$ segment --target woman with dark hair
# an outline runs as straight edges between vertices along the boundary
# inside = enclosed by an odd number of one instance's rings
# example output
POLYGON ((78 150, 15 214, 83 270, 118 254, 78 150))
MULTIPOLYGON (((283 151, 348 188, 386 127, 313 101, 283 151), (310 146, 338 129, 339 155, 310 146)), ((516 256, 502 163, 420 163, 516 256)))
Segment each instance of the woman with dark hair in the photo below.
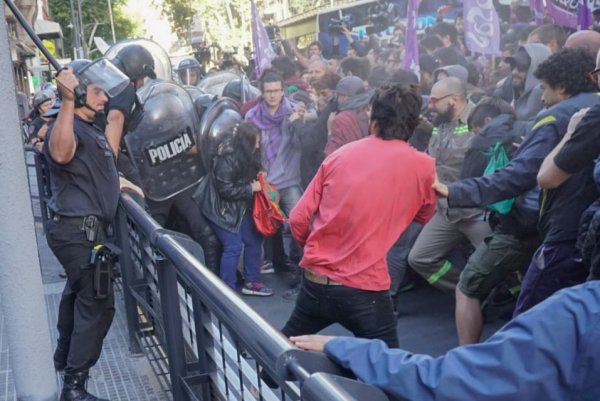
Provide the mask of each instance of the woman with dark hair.
POLYGON ((256 179, 257 175, 262 169, 260 147, 260 131, 252 122, 244 121, 237 126, 232 137, 220 146, 205 188, 201 205, 202 212, 208 220, 223 246, 223 253, 220 266, 220 277, 226 284, 235 289, 236 283, 236 270, 243 246, 244 250, 244 285, 241 292, 246 295, 269 296, 273 294, 272 290, 264 285, 260 279, 259 265, 261 260, 262 242, 263 238, 254 225, 251 208, 254 193, 261 191, 261 185, 256 179))

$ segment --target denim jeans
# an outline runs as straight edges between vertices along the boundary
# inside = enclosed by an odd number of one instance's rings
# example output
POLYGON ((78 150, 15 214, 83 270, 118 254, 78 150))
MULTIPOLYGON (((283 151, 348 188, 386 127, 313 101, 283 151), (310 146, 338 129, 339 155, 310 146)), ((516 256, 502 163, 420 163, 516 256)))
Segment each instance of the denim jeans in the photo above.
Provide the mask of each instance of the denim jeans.
POLYGON ((288 337, 307 334, 314 334, 334 323, 338 323, 350 331, 357 337, 372 339, 381 339, 390 347, 398 347, 397 326, 397 320, 393 310, 389 291, 367 291, 340 285, 327 285, 317 284, 305 279, 301 283, 300 291, 293 312, 281 332, 288 337))
MULTIPOLYGON (((280 207, 288 218, 291 211, 298 202, 302 195, 302 188, 298 185, 297 185, 279 190, 280 198, 280 207)), ((299 262, 302 256, 302 250, 292 237, 290 228, 287 224, 282 227, 283 244, 286 255, 296 264, 299 262)))
POLYGON ((223 252, 220 265, 220 278, 229 286, 235 289, 236 283, 236 271, 243 246, 244 252, 243 260, 244 264, 244 280, 247 282, 260 281, 260 264, 262 249, 262 242, 263 238, 260 233, 256 230, 251 216, 251 212, 249 209, 244 216, 238 233, 231 232, 218 226, 213 223, 210 223, 215 233, 219 239, 223 247, 223 252))
POLYGON ((405 277, 408 266, 408 256, 413 245, 416 241, 424 225, 413 221, 400 236, 396 242, 388 252, 387 255, 387 259, 388 269, 391 281, 390 294, 392 297, 396 297, 403 281, 405 277))

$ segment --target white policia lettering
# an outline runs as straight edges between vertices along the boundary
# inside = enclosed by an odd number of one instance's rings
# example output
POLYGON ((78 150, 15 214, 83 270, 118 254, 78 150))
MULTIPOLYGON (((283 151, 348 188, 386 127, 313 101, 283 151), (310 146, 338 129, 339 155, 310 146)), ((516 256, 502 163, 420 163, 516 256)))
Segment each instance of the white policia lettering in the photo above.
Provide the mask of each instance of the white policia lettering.
POLYGON ((147 150, 151 165, 153 166, 162 163, 179 155, 187 151, 193 147, 193 143, 189 133, 185 132, 176 138, 166 143, 153 148, 148 148, 147 150))

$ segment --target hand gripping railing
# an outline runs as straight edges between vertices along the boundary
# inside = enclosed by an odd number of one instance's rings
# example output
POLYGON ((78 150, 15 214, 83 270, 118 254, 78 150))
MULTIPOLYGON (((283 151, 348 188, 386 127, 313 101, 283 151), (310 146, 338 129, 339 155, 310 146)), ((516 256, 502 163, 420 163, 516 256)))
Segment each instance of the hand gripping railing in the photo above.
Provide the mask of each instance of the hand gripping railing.
MULTIPOLYGON (((341 368, 321 353, 303 351, 296 348, 277 330, 244 302, 226 285, 202 264, 202 251, 199 245, 183 234, 162 229, 129 194, 123 193, 121 199, 118 222, 119 238, 123 251, 121 264, 128 320, 140 318, 140 305, 155 308, 144 319, 153 321, 167 355, 171 392, 174 400, 251 399, 298 399, 316 401, 367 400, 371 401, 388 400, 388 396, 379 389, 354 380, 350 372, 341 368), (140 263, 128 260, 132 254, 146 252, 149 245, 153 250, 155 275, 150 275, 148 287, 158 286, 158 294, 152 294, 152 301, 131 291, 140 285, 140 263), (282 388, 279 396, 268 389, 264 382, 258 379, 260 369, 264 369, 282 388), (144 245, 130 243, 143 237, 148 240, 144 245), (232 343, 237 351, 232 353, 232 343), (250 368, 254 359, 256 367, 250 368)), ((135 337, 139 335, 139 331, 129 333, 133 349, 138 348, 135 337)), ((137 330, 135 322, 129 325, 131 331, 137 330)))

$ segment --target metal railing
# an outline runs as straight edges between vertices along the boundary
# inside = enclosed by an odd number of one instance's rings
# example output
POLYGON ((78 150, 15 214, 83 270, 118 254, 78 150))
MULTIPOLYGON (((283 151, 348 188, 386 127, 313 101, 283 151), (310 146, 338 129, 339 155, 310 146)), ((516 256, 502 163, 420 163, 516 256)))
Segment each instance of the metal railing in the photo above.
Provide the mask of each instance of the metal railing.
MULTIPOLYGON (((115 226, 117 242, 122 251, 119 266, 129 333, 129 349, 134 355, 143 352, 147 355, 156 374, 168 395, 175 401, 208 400, 284 400, 329 401, 354 400, 387 401, 387 396, 381 390, 354 380, 351 374, 331 361, 322 353, 308 352, 297 349, 276 329, 243 301, 203 264, 204 256, 201 247, 188 236, 162 228, 128 193, 122 193, 115 226), (278 389, 272 389, 261 378, 263 369, 278 385, 278 389)), ((50 188, 43 156, 35 159, 38 182, 40 209, 46 211, 50 188)), ((47 212, 42 212, 42 219, 48 219, 47 212)))

